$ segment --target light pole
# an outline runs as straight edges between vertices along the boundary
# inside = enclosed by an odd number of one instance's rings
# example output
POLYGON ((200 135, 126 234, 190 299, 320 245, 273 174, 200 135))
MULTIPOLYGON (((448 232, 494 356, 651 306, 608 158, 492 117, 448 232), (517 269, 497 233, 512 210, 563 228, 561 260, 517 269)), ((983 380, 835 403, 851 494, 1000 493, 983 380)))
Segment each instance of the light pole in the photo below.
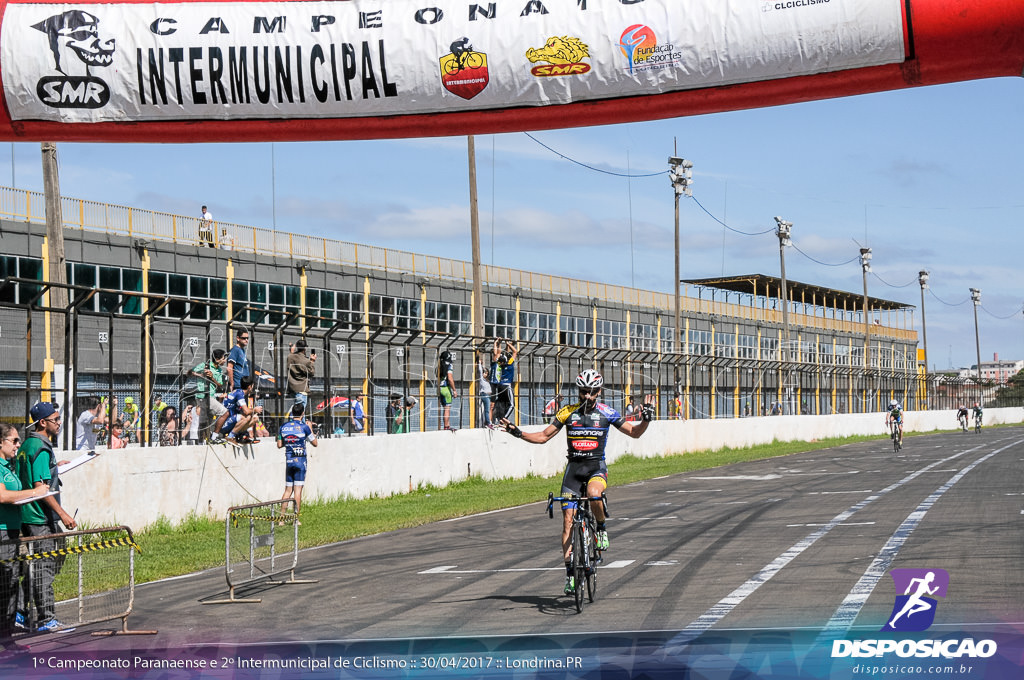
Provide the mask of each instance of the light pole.
MULTIPOLYGON (((863 288, 863 307, 864 329, 865 338, 864 343, 864 354, 865 386, 873 401, 873 393, 870 378, 870 334, 869 303, 867 281, 867 275, 871 270, 870 264, 872 255, 871 248, 860 248, 860 259, 862 268, 863 288)), ((867 404, 864 411, 867 412, 867 404)))
POLYGON ((974 309, 974 319, 976 342, 977 370, 977 378, 980 390, 981 376, 980 343, 979 337, 977 308, 980 304, 980 297, 981 293, 980 289, 970 288, 971 297, 974 309))
POLYGON ((788 319, 788 295, 784 253, 786 246, 791 245, 791 233, 792 223, 784 220, 776 215, 775 220, 777 224, 776 234, 779 239, 781 284, 781 291, 784 333, 783 338, 783 349, 782 358, 784 362, 784 388, 790 388, 790 393, 787 397, 786 401, 789 406, 789 413, 794 413, 790 383, 791 379, 790 351, 791 347, 790 330, 788 319))
POLYGON ((674 310, 675 338, 674 347, 681 349, 680 302, 680 239, 679 216, 679 199, 680 195, 692 196, 692 162, 676 156, 671 156, 668 160, 670 168, 669 177, 674 190, 674 206, 675 212, 674 227, 674 310))
POLYGON ((927 286, 929 275, 928 270, 921 270, 919 273, 919 281, 921 289, 921 314, 922 332, 924 352, 925 380, 924 382, 925 388, 924 398, 926 411, 928 406, 928 383, 927 379, 928 373, 928 362, 927 339, 925 311, 925 297, 924 293, 927 286))

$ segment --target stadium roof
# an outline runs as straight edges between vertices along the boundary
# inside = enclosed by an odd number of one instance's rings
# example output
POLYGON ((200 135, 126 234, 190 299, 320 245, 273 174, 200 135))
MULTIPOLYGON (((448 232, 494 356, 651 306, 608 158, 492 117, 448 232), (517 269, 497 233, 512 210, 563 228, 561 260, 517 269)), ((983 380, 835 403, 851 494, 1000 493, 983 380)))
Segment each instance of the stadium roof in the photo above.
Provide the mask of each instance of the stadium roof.
MULTIPOLYGON (((735 276, 698 279, 685 279, 681 282, 699 287, 730 291, 775 299, 781 299, 781 278, 760 274, 748 274, 735 276)), ((804 302, 811 302, 828 307, 853 310, 862 308, 863 302, 863 293, 853 293, 787 279, 787 291, 791 301, 804 302)), ((913 309, 914 305, 873 297, 868 295, 869 308, 873 310, 894 310, 913 309)))

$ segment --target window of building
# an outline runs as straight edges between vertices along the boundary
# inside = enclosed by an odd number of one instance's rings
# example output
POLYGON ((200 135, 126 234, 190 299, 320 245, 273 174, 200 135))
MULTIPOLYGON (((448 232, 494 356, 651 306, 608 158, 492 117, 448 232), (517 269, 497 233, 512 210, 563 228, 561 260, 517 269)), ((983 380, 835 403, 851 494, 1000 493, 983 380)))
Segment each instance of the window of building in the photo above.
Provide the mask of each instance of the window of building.
POLYGON ((520 333, 523 340, 530 342, 556 343, 557 339, 556 328, 556 316, 552 314, 532 312, 520 312, 519 319, 520 333))
POLYGON ((662 326, 660 333, 661 351, 667 353, 672 353, 677 351, 676 335, 674 332, 674 328, 670 326, 662 326))
MULTIPOLYGON (((11 256, 0 256, 0 280, 7 277, 32 279, 42 281, 42 259, 11 256)), ((0 301, 26 304, 39 292, 39 287, 32 284, 14 284, 4 287, 0 294, 0 301)))
POLYGON ((597 347, 607 349, 618 349, 626 347, 626 322, 613 321, 598 319, 595 326, 595 333, 597 340, 597 347))
POLYGON ((509 310, 490 308, 484 309, 485 325, 485 335, 488 337, 511 338, 515 338, 515 315, 513 311, 509 310))
POLYGON ((704 356, 711 355, 712 347, 712 334, 710 330, 695 330, 691 329, 689 332, 689 354, 694 355, 702 355, 704 356))
POLYGON ((717 333, 715 336, 715 356, 733 358, 736 354, 736 333, 717 333))
POLYGON ((456 334, 468 334, 470 330, 470 310, 468 305, 464 305, 436 302, 427 302, 425 312, 425 327, 427 331, 456 334))
POLYGON ((738 351, 738 357, 742 359, 756 359, 756 337, 753 335, 739 335, 737 339, 738 351))
POLYGON ((593 320, 590 318, 566 316, 560 318, 560 344, 584 347, 591 347, 593 336, 593 320))
POLYGON ((766 361, 775 361, 779 359, 779 354, 778 350, 779 342, 777 338, 773 336, 762 335, 760 342, 760 350, 761 352, 760 359, 766 361))

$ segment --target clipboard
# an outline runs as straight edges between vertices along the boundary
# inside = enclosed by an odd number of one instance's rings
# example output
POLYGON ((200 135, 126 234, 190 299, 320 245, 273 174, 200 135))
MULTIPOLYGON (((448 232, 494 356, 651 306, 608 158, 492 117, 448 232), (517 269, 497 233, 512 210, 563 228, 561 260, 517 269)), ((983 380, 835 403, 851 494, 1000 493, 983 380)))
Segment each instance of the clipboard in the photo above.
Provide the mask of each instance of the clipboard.
POLYGON ((58 474, 62 474, 84 464, 99 455, 99 454, 94 451, 89 451, 84 453, 80 456, 63 465, 58 466, 58 474))
POLYGON ((58 492, 50 490, 45 494, 37 496, 16 501, 12 504, 17 505, 24 505, 28 503, 37 501, 48 496, 54 496, 58 492))

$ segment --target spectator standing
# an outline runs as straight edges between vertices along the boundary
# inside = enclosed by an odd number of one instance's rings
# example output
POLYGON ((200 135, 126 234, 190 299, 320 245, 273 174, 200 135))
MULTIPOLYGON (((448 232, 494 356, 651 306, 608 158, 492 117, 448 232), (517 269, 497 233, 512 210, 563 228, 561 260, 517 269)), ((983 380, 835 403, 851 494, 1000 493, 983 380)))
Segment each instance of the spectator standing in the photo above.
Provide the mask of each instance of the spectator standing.
POLYGON ((224 250, 232 250, 234 247, 234 240, 228 230, 227 225, 222 225, 220 237, 220 248, 224 250))
POLYGON ((180 435, 181 429, 176 410, 174 406, 168 406, 161 412, 159 431, 159 446, 177 446, 180 442, 180 435))
POLYGON ((189 445, 196 445, 200 444, 200 425, 201 411, 199 406, 194 404, 190 404, 186 406, 182 419, 181 431, 185 436, 185 443, 189 445))
POLYGON ((250 336, 248 331, 243 329, 238 331, 236 335, 236 343, 228 355, 226 369, 226 387, 229 392, 240 388, 242 379, 250 375, 250 365, 246 352, 249 342, 250 336))
POLYGON ((313 375, 316 358, 315 349, 311 350, 309 356, 306 355, 307 344, 304 339, 299 339, 294 346, 294 351, 289 354, 286 361, 289 396, 295 396, 295 404, 302 404, 304 408, 308 406, 309 380, 313 375))
POLYGON ((215 248, 213 218, 212 214, 208 211, 207 206, 203 205, 201 209, 201 214, 199 230, 199 236, 201 245, 215 248))
POLYGON ((454 378, 453 363, 453 354, 448 350, 443 350, 439 356, 438 374, 439 384, 439 405, 442 410, 443 429, 453 431, 450 422, 450 412, 453 401, 457 396, 454 378))
POLYGON ((514 381, 518 349, 511 341, 497 338, 493 341, 492 354, 491 383, 492 382, 494 406, 492 414, 492 420, 510 419, 511 415, 514 410, 512 388, 514 381))
POLYGON ((307 469, 307 456, 306 443, 317 447, 318 441, 309 425, 304 422, 303 416, 305 408, 303 404, 297 403, 292 406, 290 413, 291 418, 280 427, 277 437, 277 447, 285 449, 286 460, 285 477, 285 487, 282 500, 294 497, 296 514, 300 513, 302 492, 306 477, 307 469))
POLYGON ((396 434, 396 420, 401 418, 402 408, 402 395, 392 392, 389 396, 389 401, 385 409, 385 421, 388 434, 396 434))
MULTIPOLYGON (((85 398, 85 410, 81 413, 76 422, 76 450, 95 450, 97 441, 96 426, 105 426, 108 421, 108 415, 104 409, 107 399, 94 396, 90 396, 85 398)), ((116 408, 113 416, 116 420, 116 408)))
POLYGON ((554 396, 544 407, 542 415, 546 417, 550 417, 556 414, 561 407, 563 396, 560 392, 554 396))
POLYGON ((15 460, 21 440, 15 427, 7 423, 0 423, 0 643, 5 654, 28 650, 13 642, 17 609, 17 595, 19 570, 17 541, 21 534, 21 508, 15 502, 34 497, 46 492, 46 487, 23 489, 15 460))
POLYGON ((366 397, 365 393, 360 392, 355 399, 350 402, 350 431, 356 433, 363 433, 365 426, 365 415, 362 402, 366 397))
POLYGON ((227 411, 220 400, 228 392, 224 367, 227 362, 227 352, 220 347, 212 351, 210 360, 194 367, 189 375, 197 379, 197 410, 210 419, 212 423, 201 425, 205 429, 227 411))
POLYGON ((488 370, 483 356, 481 354, 478 365, 478 381, 480 397, 481 420, 486 428, 493 428, 493 425, 491 412, 492 408, 491 403, 492 389, 488 374, 488 370))
POLYGON ((629 401, 625 409, 625 419, 630 422, 639 422, 641 419, 641 407, 636 402, 636 396, 630 396, 629 401))
MULTIPOLYGON (((57 492, 22 506, 22 536, 31 537, 63 533, 61 526, 74 530, 77 525, 75 519, 60 504, 58 461, 53 450, 53 442, 60 430, 61 417, 53 403, 37 402, 30 410, 32 430, 18 450, 18 469, 23 489, 44 489, 39 493, 57 492)), ((23 563, 23 585, 32 591, 24 597, 27 611, 29 599, 34 604, 37 615, 36 632, 72 631, 56 619, 53 582, 64 561, 64 557, 49 557, 32 561, 32 569, 30 573, 28 563, 23 563)), ((53 539, 33 541, 33 552, 50 552, 63 547, 63 540, 53 539)))

